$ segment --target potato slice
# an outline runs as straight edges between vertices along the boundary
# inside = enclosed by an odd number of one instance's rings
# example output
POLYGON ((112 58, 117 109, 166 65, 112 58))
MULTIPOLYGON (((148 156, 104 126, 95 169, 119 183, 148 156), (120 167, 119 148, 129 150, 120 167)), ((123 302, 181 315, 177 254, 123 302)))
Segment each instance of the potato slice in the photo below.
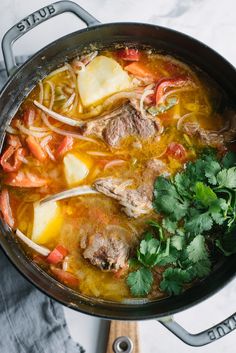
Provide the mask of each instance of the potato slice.
POLYGON ((63 160, 65 177, 68 185, 71 186, 75 185, 79 183, 88 175, 90 167, 91 167, 91 162, 89 158, 88 159, 79 155, 79 154, 68 153, 64 158, 63 160))
POLYGON ((123 70, 119 63, 113 59, 100 55, 102 56, 98 56, 87 65, 84 71, 79 72, 78 77, 78 86, 81 99, 84 106, 88 106, 93 104, 106 97, 112 94, 120 91, 125 90, 131 87, 131 80, 127 72, 123 70))
POLYGON ((62 217, 60 209, 57 203, 52 201, 41 205, 38 203, 34 203, 34 219, 32 235, 31 240, 39 244, 43 244, 52 242, 58 234, 60 230, 62 223, 62 217))

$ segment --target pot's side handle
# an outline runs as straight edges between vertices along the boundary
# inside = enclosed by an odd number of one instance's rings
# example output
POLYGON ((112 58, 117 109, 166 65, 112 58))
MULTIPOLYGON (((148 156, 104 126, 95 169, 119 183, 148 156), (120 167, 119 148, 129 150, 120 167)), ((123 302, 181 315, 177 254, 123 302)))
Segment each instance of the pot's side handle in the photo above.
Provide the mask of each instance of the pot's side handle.
POLYGON ((196 347, 206 345, 215 341, 223 337, 229 333, 236 329, 236 312, 229 317, 223 321, 208 329, 196 334, 192 334, 184 329, 184 328, 175 321, 174 321, 173 317, 168 317, 158 320, 163 325, 170 331, 185 343, 191 346, 195 346, 196 347))
POLYGON ((36 11, 23 19, 14 26, 7 31, 3 38, 2 43, 2 49, 5 63, 8 74, 11 75, 17 68, 12 48, 14 42, 23 35, 41 23, 51 18, 66 12, 70 12, 74 14, 80 18, 84 22, 89 26, 96 25, 101 23, 91 15, 85 10, 77 4, 71 1, 59 1, 44 7, 36 11))

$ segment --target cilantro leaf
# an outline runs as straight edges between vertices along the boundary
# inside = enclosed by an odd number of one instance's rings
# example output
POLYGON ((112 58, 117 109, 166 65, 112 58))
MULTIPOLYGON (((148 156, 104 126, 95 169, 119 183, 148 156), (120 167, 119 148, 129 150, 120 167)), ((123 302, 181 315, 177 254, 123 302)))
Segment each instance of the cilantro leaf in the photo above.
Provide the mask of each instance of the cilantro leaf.
POLYGON ((163 275, 163 279, 160 284, 160 289, 170 294, 178 295, 179 294, 183 291, 183 287, 184 283, 187 283, 191 281, 191 277, 190 273, 186 270, 183 270, 178 268, 169 268, 164 271, 163 275))
POLYGON ((165 218, 162 220, 162 224, 163 228, 165 228, 170 234, 174 234, 177 228, 177 222, 173 221, 172 222, 169 218, 165 218))
POLYGON ((203 204, 203 206, 207 207, 210 206, 211 203, 217 199, 217 195, 215 193, 210 187, 206 185, 202 182, 197 182, 195 185, 195 199, 203 204))
POLYGON ((171 246, 178 250, 179 251, 183 249, 185 242, 184 236, 178 235, 174 235, 172 236, 171 237, 171 246))
POLYGON ((190 216, 188 220, 186 220, 185 225, 185 230, 191 234, 194 235, 200 234, 211 229, 213 225, 213 221, 210 215, 209 216, 209 212, 201 213, 200 211, 192 209, 190 213, 190 216))
POLYGON ((178 193, 174 185, 169 181, 162 176, 159 176, 156 180, 154 186, 154 198, 153 205, 156 210, 163 213, 168 216, 172 220, 178 220, 184 217, 187 212, 188 208, 188 204, 187 200, 183 200, 178 193))
POLYGON ((217 181, 220 186, 220 187, 224 187, 232 189, 235 189, 236 187, 236 167, 232 167, 230 168, 221 170, 217 175, 217 181))
POLYGON ((228 210, 228 206, 226 202, 223 198, 218 198, 218 199, 214 201, 211 205, 209 209, 209 213, 210 213, 212 218, 218 225, 222 225, 225 220, 226 216, 225 218, 224 211, 228 210))
POLYGON ((208 258, 208 253, 206 248, 205 239, 202 235, 201 236, 200 234, 196 236, 187 247, 186 249, 188 256, 188 257, 191 262, 195 263, 199 261, 204 260, 208 258))
POLYGON ((153 281, 153 277, 152 272, 148 269, 144 267, 143 267, 138 270, 134 272, 129 273, 128 277, 127 278, 127 283, 133 296, 142 296, 146 295, 150 292, 152 285, 153 281))
POLYGON ((157 106, 153 106, 148 109, 148 111, 152 116, 156 116, 160 114, 165 112, 170 109, 177 104, 178 100, 178 98, 176 97, 171 97, 167 99, 167 104, 158 104, 157 106))
POLYGON ((236 153, 231 151, 227 152, 222 161, 222 163, 225 168, 229 168, 235 166, 236 164, 236 153))
POLYGON ((143 265, 148 266, 153 266, 155 265, 158 253, 159 253, 160 243, 156 238, 153 238, 152 234, 148 233, 142 241, 141 241, 139 249, 137 252, 137 255, 138 259, 143 265))
POLYGON ((210 258, 205 258, 207 259, 202 259, 202 260, 195 263, 191 266, 188 269, 188 271, 192 277, 192 279, 197 278, 201 278, 205 277, 209 275, 211 271, 211 263, 209 259, 210 258))

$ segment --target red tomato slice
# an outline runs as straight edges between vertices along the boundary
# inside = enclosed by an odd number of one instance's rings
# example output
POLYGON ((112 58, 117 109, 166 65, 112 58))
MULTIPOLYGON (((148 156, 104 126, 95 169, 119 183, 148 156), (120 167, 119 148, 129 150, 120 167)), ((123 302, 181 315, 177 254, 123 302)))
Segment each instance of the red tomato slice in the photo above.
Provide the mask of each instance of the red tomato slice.
POLYGON ((68 254, 68 250, 61 245, 58 245, 47 257, 47 262, 49 262, 51 264, 57 264, 63 261, 64 257, 68 254))
POLYGON ((41 187, 47 185, 48 181, 48 180, 41 178, 38 176, 34 174, 29 172, 25 173, 21 171, 20 171, 16 173, 9 173, 4 181, 6 183, 5 184, 17 187, 24 187, 28 188, 35 187, 41 187))
POLYGON ((79 279, 77 277, 70 273, 62 270, 62 269, 57 268, 53 266, 50 267, 50 268, 55 277, 61 282, 64 283, 64 284, 74 288, 78 287, 79 283, 79 279))
POLYGON ((28 146, 30 151, 34 157, 40 161, 41 162, 45 161, 45 160, 47 157, 46 153, 44 151, 38 141, 32 136, 28 136, 26 140, 28 146))
POLYGON ((177 143, 173 142, 172 142, 168 145, 166 153, 170 156, 175 159, 180 160, 182 161, 186 159, 186 155, 187 155, 186 151, 182 144, 177 143))
POLYGON ((118 50, 117 54, 119 58, 124 60, 127 61, 139 61, 140 59, 141 54, 140 53, 137 49, 132 49, 127 48, 119 50, 118 50))
POLYGON ((163 95, 164 95, 166 88, 177 87, 181 87, 191 83, 190 79, 188 77, 184 76, 183 77, 171 78, 165 78, 159 81, 156 88, 155 101, 156 104, 159 104, 163 95))
POLYGON ((14 225, 14 220, 10 204, 9 194, 7 189, 3 189, 1 192, 0 197, 0 209, 2 213, 4 221, 11 227, 15 226, 14 225))
POLYGON ((64 137, 55 154, 57 157, 58 158, 64 156, 65 153, 72 149, 74 140, 73 137, 69 136, 65 136, 67 137, 64 137))
POLYGON ((1 157, 0 162, 4 171, 7 172, 14 172, 18 171, 22 163, 22 161, 20 158, 25 156, 26 152, 24 148, 19 148, 17 149, 11 145, 5 150, 5 151, 1 157))

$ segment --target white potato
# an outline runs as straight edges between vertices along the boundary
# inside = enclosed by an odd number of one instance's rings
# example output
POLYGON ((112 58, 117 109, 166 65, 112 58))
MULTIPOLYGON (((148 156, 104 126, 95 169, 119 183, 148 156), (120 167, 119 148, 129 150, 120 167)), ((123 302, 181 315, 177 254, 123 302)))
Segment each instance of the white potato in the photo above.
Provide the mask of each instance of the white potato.
POLYGON ((57 203, 52 201, 41 205, 38 203, 34 203, 34 219, 32 235, 31 240, 39 244, 44 244, 52 241, 58 233, 60 229, 62 222, 62 218, 61 214, 60 209, 57 203))
POLYGON ((78 87, 83 106, 88 106, 93 104, 106 97, 112 94, 120 91, 125 90, 131 87, 131 80, 127 72, 123 70, 119 63, 113 59, 108 57, 102 56, 98 56, 87 65, 84 71, 79 72, 78 77, 78 87))
POLYGON ((76 154, 68 153, 64 158, 63 160, 65 177, 67 182, 69 186, 72 186, 79 183, 81 181, 88 175, 89 171, 89 163, 78 156, 76 154))

